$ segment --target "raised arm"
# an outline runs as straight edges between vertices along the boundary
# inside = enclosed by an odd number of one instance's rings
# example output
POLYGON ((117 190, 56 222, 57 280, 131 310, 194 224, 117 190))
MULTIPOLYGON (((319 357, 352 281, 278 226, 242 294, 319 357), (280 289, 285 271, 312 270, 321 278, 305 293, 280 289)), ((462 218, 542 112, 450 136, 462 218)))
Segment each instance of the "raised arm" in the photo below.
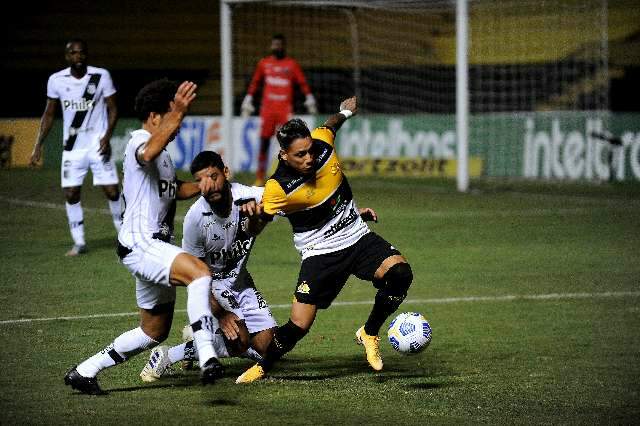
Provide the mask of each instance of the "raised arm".
POLYGON ((337 113, 331 116, 325 121, 324 126, 332 128, 336 133, 345 121, 357 113, 357 100, 355 96, 354 97, 348 98, 342 101, 339 107, 340 111, 337 113))
POLYGON ((52 98, 48 98, 41 120, 39 129, 35 144, 30 159, 30 166, 35 166, 40 161, 42 154, 42 146, 53 125, 55 115, 55 111, 59 102, 58 99, 52 98))
POLYGON ((153 133, 149 140, 138 149, 136 155, 139 162, 144 163, 148 163, 152 161, 157 157, 173 138, 178 130, 185 115, 190 105, 196 96, 195 90, 197 89, 197 85, 191 81, 186 81, 181 84, 177 90, 173 101, 171 102, 170 109, 164 116, 159 126, 153 133))

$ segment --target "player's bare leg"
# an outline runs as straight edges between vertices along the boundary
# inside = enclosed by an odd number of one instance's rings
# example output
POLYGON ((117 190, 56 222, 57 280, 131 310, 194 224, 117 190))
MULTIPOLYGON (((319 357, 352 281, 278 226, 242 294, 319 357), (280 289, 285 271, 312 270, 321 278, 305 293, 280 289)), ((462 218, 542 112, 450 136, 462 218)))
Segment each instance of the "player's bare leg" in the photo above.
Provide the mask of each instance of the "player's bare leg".
POLYGON ((157 345, 167 338, 172 323, 174 308, 174 302, 158 305, 152 309, 139 309, 140 321, 139 327, 128 331, 117 337, 110 345, 70 370, 64 377, 65 384, 83 393, 95 395, 104 394, 97 381, 97 375, 103 370, 121 363, 138 354, 157 345))
POLYGON ((121 218, 122 210, 121 212, 120 192, 119 187, 116 183, 115 185, 105 185, 101 187, 107 199, 112 219, 116 232, 120 231, 121 218))
POLYGON ((68 220, 70 230, 74 243, 73 247, 64 255, 73 257, 87 252, 85 239, 83 213, 81 202, 81 186, 76 186, 74 187, 66 187, 62 189, 65 197, 66 202, 65 204, 68 220))

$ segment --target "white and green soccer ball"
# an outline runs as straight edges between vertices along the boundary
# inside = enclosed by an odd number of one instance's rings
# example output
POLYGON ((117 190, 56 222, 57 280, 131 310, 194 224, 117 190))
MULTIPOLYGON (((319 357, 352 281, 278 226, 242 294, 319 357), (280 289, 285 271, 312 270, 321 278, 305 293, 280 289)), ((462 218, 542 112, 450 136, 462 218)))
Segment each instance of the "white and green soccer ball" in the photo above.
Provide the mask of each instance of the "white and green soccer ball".
POLYGON ((398 315, 390 324, 388 330, 388 338, 391 345, 395 350, 403 354, 415 354, 420 352, 427 348, 431 341, 432 335, 432 331, 430 325, 423 315, 413 312, 406 312, 398 315))

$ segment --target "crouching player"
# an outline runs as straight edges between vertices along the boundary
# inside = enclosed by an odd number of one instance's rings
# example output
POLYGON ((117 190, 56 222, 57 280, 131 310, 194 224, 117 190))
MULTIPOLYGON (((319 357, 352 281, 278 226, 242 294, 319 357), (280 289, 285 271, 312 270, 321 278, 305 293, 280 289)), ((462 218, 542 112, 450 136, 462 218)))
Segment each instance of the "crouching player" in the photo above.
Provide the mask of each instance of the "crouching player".
MULTIPOLYGON (((182 249, 201 259, 210 267, 213 276, 212 289, 212 311, 219 321, 222 334, 216 333, 214 337, 214 347, 218 357, 244 356, 258 360, 265 354, 277 325, 264 298, 256 288, 246 266, 255 239, 253 233, 260 211, 257 203, 261 201, 264 188, 246 186, 228 181, 229 172, 220 156, 212 151, 203 151, 194 158, 190 170, 197 182, 210 178, 214 184, 190 208, 184 220, 182 249)), ((140 374, 143 381, 149 382, 157 380, 175 363, 194 353, 193 340, 173 347, 159 346, 152 351, 148 362, 140 374)))

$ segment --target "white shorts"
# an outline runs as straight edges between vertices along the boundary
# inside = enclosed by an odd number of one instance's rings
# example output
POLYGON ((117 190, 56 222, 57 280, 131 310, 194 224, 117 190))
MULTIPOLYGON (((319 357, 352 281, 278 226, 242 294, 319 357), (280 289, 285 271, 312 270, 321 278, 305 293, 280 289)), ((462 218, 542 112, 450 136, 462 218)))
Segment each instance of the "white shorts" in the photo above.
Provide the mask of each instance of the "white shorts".
POLYGON ((103 157, 99 153, 97 149, 74 149, 70 151, 63 151, 62 155, 61 170, 61 185, 63 188, 70 187, 81 186, 87 173, 89 168, 91 168, 94 186, 114 185, 119 183, 119 179, 115 163, 113 157, 107 162, 103 161, 103 157))
MULTIPOLYGON (((232 312, 238 316, 240 320, 244 319, 248 330, 250 334, 255 333, 278 326, 272 315, 267 303, 259 291, 253 286, 253 282, 249 275, 248 285, 239 289, 228 286, 226 281, 213 281, 213 294, 216 299, 224 309, 232 312)), ((238 287, 236 282, 235 287, 238 287)))
POLYGON ((170 284, 170 277, 171 265, 178 255, 186 252, 179 247, 156 239, 151 239, 148 243, 137 245, 133 247, 132 251, 121 260, 123 264, 136 279, 136 296, 138 307, 145 309, 151 309, 157 305, 175 301, 175 287, 170 284))

